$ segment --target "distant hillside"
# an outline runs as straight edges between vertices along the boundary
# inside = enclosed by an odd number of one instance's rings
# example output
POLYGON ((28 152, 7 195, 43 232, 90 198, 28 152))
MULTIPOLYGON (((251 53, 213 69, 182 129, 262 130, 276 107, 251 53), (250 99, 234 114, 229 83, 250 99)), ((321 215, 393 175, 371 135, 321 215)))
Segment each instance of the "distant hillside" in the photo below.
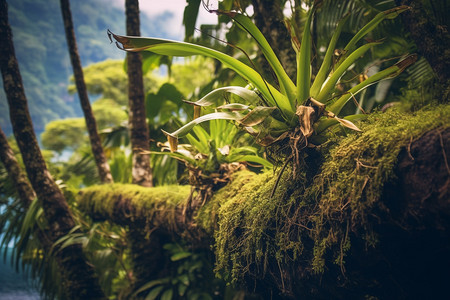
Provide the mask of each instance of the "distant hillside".
MULTIPOLYGON (((31 113, 36 133, 42 132, 46 123, 55 119, 82 116, 78 98, 67 93, 67 86, 72 73, 58 0, 8 0, 9 8, 9 21, 12 27, 16 53, 18 58, 31 113)), ((124 57, 124 53, 109 43, 106 33, 107 29, 120 33, 125 33, 125 16, 123 10, 111 5, 109 0, 78 0, 70 2, 79 52, 83 66, 110 58, 119 59, 124 57)), ((141 14, 142 35, 156 35, 162 37, 171 38, 165 31, 164 21, 167 16, 153 17, 151 21, 145 15, 141 14)), ((6 97, 0 82, 0 125, 7 135, 12 133, 8 111, 6 97)))

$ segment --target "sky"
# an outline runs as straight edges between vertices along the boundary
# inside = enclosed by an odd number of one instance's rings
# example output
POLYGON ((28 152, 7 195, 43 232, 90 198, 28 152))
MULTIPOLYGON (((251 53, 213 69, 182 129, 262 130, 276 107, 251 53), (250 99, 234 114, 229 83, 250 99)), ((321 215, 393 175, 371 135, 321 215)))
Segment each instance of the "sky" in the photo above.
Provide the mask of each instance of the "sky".
MULTIPOLYGON (((185 6, 187 5, 186 0, 140 0, 139 4, 141 12, 147 15, 149 18, 164 14, 172 16, 168 18, 167 26, 164 30, 170 32, 170 35, 176 37, 181 41, 184 37, 183 14, 185 6)), ((207 12, 201 4, 198 16, 196 26, 198 28, 200 24, 217 24, 217 15, 207 12)), ((210 9, 217 9, 217 4, 218 0, 204 0, 205 4, 209 2, 210 9)), ((113 0, 114 5, 123 9, 124 9, 124 0, 113 0)))

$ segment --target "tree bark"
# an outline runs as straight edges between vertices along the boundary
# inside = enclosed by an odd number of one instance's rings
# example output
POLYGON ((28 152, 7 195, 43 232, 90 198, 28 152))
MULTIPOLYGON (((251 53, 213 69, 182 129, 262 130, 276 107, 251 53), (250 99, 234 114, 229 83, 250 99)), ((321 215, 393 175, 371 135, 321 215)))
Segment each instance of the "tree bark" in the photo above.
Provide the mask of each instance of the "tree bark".
POLYGON ((0 159, 6 169, 8 174, 11 178, 14 184, 18 194, 20 198, 25 205, 23 206, 28 207, 32 201, 37 197, 33 189, 26 176, 23 172, 7 140, 7 138, 2 129, 0 127, 0 159))
MULTIPOLYGON (((36 194, 33 189, 26 175, 23 171, 18 162, 7 140, 6 136, 0 127, 0 159, 4 166, 7 172, 14 184, 18 195, 22 205, 23 209, 28 209, 31 204, 36 198, 36 194)), ((50 253, 51 249, 52 243, 49 239, 47 233, 42 230, 37 226, 35 226, 34 231, 34 236, 37 237, 42 248, 46 253, 50 253)))
MULTIPOLYGON (((142 154, 143 151, 150 151, 149 142, 149 130, 146 121, 145 100, 143 83, 142 60, 140 53, 131 53, 127 52, 127 60, 129 84, 128 88, 129 106, 129 122, 131 133, 131 142, 133 154, 132 179, 133 183, 138 184, 142 186, 149 187, 153 186, 152 179, 152 174, 149 154, 142 154)), ((138 0, 126 0, 125 4, 126 8, 126 27, 127 35, 134 36, 140 36, 139 5, 138 0)))
MULTIPOLYGON (((289 77, 294 80, 296 75, 296 56, 291 44, 290 35, 284 23, 283 7, 281 7, 280 1, 266 0, 252 0, 254 11, 254 17, 256 26, 260 29, 279 59, 289 77)), ((262 55, 260 55, 260 62, 265 72, 270 74, 270 67, 262 55)))
MULTIPOLYGON (((4 89, 6 94, 10 112, 10 116, 15 137, 22 155, 28 177, 42 205, 45 217, 48 222, 48 236, 53 243, 66 234, 74 227, 75 222, 64 196, 56 184, 48 170, 39 148, 31 120, 30 115, 12 39, 12 33, 8 21, 6 0, 0 0, 0 57, 0 64, 3 80, 4 89)), ((80 245, 73 245, 55 252, 55 258, 66 286, 63 287, 68 299, 104 299, 105 297, 100 287, 93 268, 86 260, 80 245)))
POLYGON ((92 151, 100 178, 103 183, 112 183, 113 179, 111 174, 109 165, 105 156, 97 129, 96 121, 92 111, 85 83, 84 78, 83 71, 77 47, 72 18, 71 13, 69 0, 61 0, 60 2, 68 48, 73 69, 76 86, 88 131, 92 151))

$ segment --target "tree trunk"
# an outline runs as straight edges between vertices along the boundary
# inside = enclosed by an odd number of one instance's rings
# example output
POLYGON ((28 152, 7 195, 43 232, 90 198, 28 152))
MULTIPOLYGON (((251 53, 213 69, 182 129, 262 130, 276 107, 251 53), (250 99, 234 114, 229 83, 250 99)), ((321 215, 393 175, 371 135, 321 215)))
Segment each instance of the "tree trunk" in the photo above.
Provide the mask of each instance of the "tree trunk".
MULTIPOLYGON (((42 205, 45 217, 48 222, 48 228, 49 238, 53 243, 66 234, 74 227, 75 223, 65 198, 50 174, 40 151, 31 121, 26 98, 12 40, 12 32, 8 23, 7 4, 5 0, 0 0, 0 55, 0 65, 3 79, 3 83, 8 102, 13 130, 26 167, 28 177, 42 205)), ((93 268, 86 260, 80 245, 73 245, 55 252, 55 257, 64 282, 68 284, 64 288, 68 299, 104 299, 105 297, 101 290, 93 268)))
MULTIPOLYGON (((267 40, 273 49, 290 78, 294 80, 296 75, 296 56, 291 44, 291 41, 289 33, 284 23, 283 7, 281 7, 280 1, 265 0, 252 0, 255 14, 254 17, 256 26, 260 29, 267 40)), ((265 72, 270 73, 270 67, 262 55, 260 55, 260 62, 265 72)))
MULTIPOLYGON (((0 159, 4 166, 14 185, 22 205, 21 205, 25 211, 23 213, 28 209, 32 202, 36 199, 36 195, 26 175, 20 166, 7 140, 6 136, 0 127, 0 159)), ((40 245, 46 254, 51 252, 52 243, 49 239, 47 233, 45 232, 37 226, 35 226, 33 234, 39 241, 40 245)))
POLYGON ((25 207, 28 207, 32 201, 36 198, 36 195, 26 176, 22 171, 18 162, 14 155, 13 151, 10 147, 6 136, 0 127, 0 160, 4 165, 15 186, 17 192, 25 207))
MULTIPOLYGON (((142 59, 140 53, 127 53, 127 60, 129 84, 128 88, 129 106, 129 122, 131 133, 131 142, 133 154, 132 181, 136 184, 147 187, 153 186, 152 181, 152 174, 149 154, 142 154, 142 151, 149 151, 149 130, 146 121, 145 100, 143 83, 142 64, 142 59)), ((137 0, 126 0, 125 4, 126 8, 126 27, 127 35, 134 36, 140 36, 139 5, 137 0)))
POLYGON ((88 131, 92 151, 96 164, 100 178, 103 183, 112 183, 113 179, 110 170, 110 168, 104 153, 99 135, 98 136, 96 121, 91 108, 85 83, 80 58, 78 52, 76 41, 71 13, 69 0, 60 0, 61 8, 64 24, 66 37, 76 85, 81 105, 85 118, 85 120, 88 131))

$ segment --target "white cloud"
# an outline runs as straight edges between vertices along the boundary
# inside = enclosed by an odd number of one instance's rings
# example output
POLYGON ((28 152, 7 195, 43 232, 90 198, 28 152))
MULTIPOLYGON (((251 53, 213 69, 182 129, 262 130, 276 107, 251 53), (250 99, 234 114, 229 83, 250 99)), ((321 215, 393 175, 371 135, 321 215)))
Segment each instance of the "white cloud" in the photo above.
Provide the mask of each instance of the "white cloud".
MULTIPOLYGON (((184 8, 187 4, 186 0, 140 0, 139 3, 141 13, 144 13, 151 18, 160 15, 170 13, 172 17, 167 20, 167 27, 163 28, 173 36, 181 40, 184 36, 184 26, 182 25, 184 8)), ((217 24, 217 15, 207 12, 201 4, 198 16, 196 26, 198 28, 200 24, 217 24)), ((114 5, 115 5, 124 9, 124 0, 114 0, 114 5)), ((210 8, 215 9, 217 8, 217 0, 213 1, 209 0, 210 8)))

